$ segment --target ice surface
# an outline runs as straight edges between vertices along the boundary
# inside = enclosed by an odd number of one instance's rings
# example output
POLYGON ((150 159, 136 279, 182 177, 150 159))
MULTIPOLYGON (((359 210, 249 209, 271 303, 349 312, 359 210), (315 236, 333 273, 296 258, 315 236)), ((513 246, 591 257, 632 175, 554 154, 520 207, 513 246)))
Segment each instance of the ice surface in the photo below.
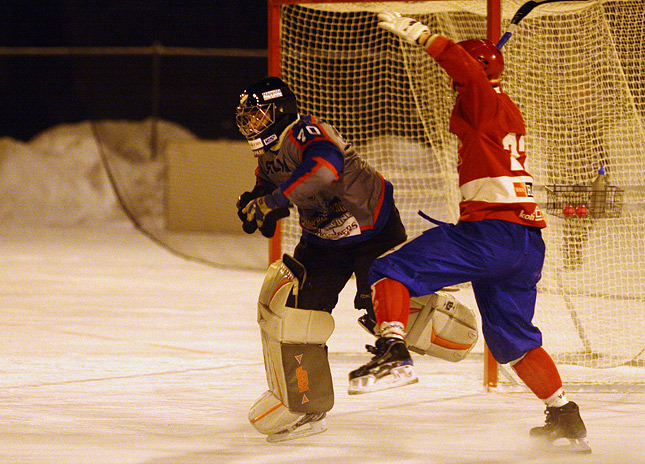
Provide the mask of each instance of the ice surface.
POLYGON ((645 396, 641 393, 587 393, 570 395, 581 407, 594 453, 590 456, 556 455, 532 447, 527 438, 528 428, 543 423, 543 405, 529 393, 485 393, 481 384, 481 360, 477 355, 458 364, 416 357, 420 383, 407 387, 351 397, 346 393, 348 371, 368 359, 361 347, 372 339, 354 322, 358 314, 351 306, 351 285, 345 290, 334 314, 338 327, 329 342, 337 402, 328 416, 328 432, 296 441, 269 445, 247 422, 248 407, 267 388, 254 310, 263 272, 222 269, 187 261, 165 251, 125 222, 112 222, 101 227, 0 227, 0 251, 3 255, 0 334, 3 356, 0 365, 0 463, 109 464, 277 463, 298 462, 327 464, 384 463, 500 464, 505 463, 645 463, 645 396))

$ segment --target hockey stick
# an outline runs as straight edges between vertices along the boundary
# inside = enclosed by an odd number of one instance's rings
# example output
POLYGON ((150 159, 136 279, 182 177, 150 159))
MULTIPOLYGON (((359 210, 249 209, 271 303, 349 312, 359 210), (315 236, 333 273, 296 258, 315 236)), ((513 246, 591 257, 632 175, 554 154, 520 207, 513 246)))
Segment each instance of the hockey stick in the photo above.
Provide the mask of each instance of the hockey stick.
POLYGON ((517 11, 511 20, 511 22, 507 30, 500 39, 496 45, 498 49, 501 49, 507 41, 508 41, 520 22, 536 7, 543 4, 565 1, 587 1, 585 0, 530 0, 522 5, 517 11))

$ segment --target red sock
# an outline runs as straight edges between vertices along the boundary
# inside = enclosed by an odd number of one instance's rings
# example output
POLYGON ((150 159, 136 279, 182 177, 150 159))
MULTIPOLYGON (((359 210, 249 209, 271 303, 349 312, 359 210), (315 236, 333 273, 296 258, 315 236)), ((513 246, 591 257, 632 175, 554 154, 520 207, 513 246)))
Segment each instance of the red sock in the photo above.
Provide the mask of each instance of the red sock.
POLYGON ((397 321, 402 323, 405 328, 407 325, 410 306, 410 297, 409 290, 400 282, 389 278, 385 278, 375 283, 372 287, 372 297, 376 318, 379 325, 383 322, 392 322, 397 321))
POLYGON ((541 347, 529 351, 519 362, 512 366, 515 371, 520 378, 540 400, 546 400, 559 390, 562 386, 562 382, 557 367, 548 353, 541 347))

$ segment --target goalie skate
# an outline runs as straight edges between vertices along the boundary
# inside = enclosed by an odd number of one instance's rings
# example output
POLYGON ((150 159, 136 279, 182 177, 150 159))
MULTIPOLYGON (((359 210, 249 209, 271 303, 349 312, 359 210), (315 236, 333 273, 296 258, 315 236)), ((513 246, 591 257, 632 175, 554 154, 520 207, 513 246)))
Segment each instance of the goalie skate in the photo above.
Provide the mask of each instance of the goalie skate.
POLYGON ((325 420, 324 420, 326 413, 322 413, 318 414, 306 414, 295 424, 281 431, 267 435, 267 442, 274 443, 301 438, 325 432, 327 429, 325 420))
POLYGON ((418 382, 418 376, 414 370, 412 360, 403 340, 396 338, 381 338, 376 341, 376 346, 366 345, 367 350, 375 355, 371 361, 355 370, 350 372, 348 392, 350 395, 366 393, 398 387, 418 382))
POLYGON ((569 402, 561 407, 548 407, 545 412, 547 416, 545 425, 540 427, 535 427, 531 429, 530 436, 538 439, 552 447, 553 451, 573 452, 580 453, 591 453, 591 449, 585 438, 587 434, 586 428, 580 416, 577 404, 573 402, 569 402))

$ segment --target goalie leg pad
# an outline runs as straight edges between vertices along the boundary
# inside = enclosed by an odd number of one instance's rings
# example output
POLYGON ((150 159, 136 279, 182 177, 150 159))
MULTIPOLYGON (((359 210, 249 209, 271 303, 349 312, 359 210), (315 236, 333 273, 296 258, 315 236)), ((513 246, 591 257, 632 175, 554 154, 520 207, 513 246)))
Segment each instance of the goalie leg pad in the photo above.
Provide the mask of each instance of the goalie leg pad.
POLYGON ((324 419, 325 413, 319 414, 312 414, 292 413, 271 391, 267 391, 258 398, 252 407, 249 413, 249 420, 259 432, 268 435, 267 441, 272 442, 284 441, 324 432, 326 429, 326 424, 324 419))
MULTIPOLYGON (((296 295, 301 284, 297 276, 298 269, 293 270, 289 267, 281 260, 277 260, 269 266, 268 270, 262 285, 258 301, 258 308, 268 308, 278 313, 286 307, 286 302, 292 291, 296 295)), ((299 264, 296 260, 292 261, 299 264)), ((304 272, 302 277, 304 278, 304 272)))
POLYGON ((275 396, 272 391, 267 391, 258 398, 250 409, 248 418, 251 423, 259 432, 267 435, 294 425, 300 420, 303 414, 290 412, 280 399, 275 396))
POLYGON ((326 343, 334 329, 333 317, 324 311, 304 310, 285 306, 291 290, 297 291, 299 280, 284 263, 278 261, 270 267, 261 290, 258 305, 258 321, 261 331, 264 359, 269 390, 259 398, 253 406, 249 415, 250 421, 259 432, 267 434, 282 434, 286 431, 290 434, 291 428, 321 420, 325 412, 330 410, 334 403, 333 385, 327 354, 326 343))
POLYGON ((410 350, 420 354, 425 354, 454 362, 464 359, 474 347, 478 338, 477 319, 473 310, 461 302, 451 294, 439 291, 434 294, 411 298, 411 308, 406 341, 410 350))
POLYGON ((325 342, 333 332, 333 317, 326 312, 285 308, 282 319, 268 310, 260 309, 260 322, 265 365, 269 388, 291 411, 306 412, 325 412, 332 408, 334 399, 332 380, 325 342))

